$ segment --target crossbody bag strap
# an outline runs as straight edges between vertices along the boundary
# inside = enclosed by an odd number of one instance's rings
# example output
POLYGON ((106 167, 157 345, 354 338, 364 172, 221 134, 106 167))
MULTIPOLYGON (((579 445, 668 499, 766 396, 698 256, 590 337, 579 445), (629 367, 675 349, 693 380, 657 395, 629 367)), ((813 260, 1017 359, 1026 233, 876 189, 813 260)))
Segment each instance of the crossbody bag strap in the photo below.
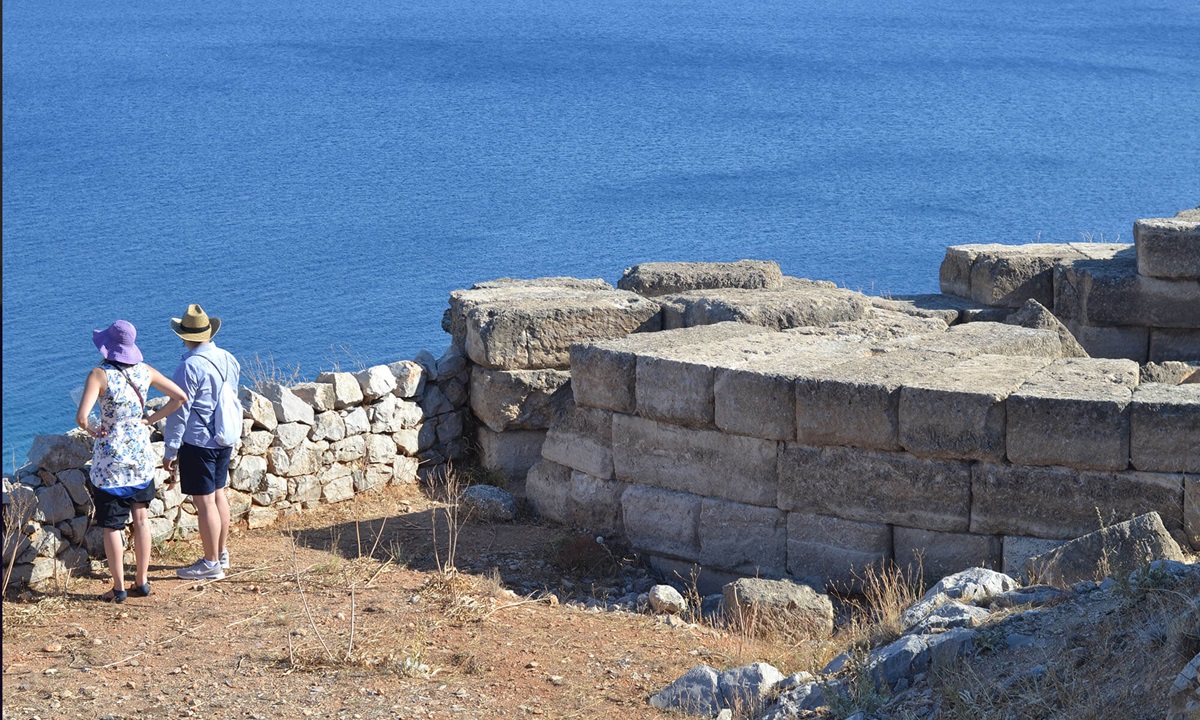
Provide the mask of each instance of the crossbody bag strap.
POLYGON ((117 368, 125 379, 127 383, 135 392, 140 402, 143 413, 145 408, 145 401, 141 392, 133 382, 124 368, 117 368))

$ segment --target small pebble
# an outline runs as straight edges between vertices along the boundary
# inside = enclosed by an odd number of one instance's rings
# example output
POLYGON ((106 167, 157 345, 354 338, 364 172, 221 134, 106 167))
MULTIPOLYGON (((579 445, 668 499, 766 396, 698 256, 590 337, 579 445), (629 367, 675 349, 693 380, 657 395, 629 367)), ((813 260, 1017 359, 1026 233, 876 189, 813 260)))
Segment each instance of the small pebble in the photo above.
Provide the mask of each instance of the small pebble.
POLYGON ((49 653, 56 653, 62 651, 62 643, 50 643, 43 648, 43 651, 49 653))

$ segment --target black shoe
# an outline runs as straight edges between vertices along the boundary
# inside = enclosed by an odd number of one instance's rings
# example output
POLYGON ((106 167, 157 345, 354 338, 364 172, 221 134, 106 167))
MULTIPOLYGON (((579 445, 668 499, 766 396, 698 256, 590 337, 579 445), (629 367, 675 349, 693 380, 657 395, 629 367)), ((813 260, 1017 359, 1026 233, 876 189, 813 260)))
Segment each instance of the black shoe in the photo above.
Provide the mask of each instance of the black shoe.
POLYGON ((119 591, 115 590, 110 590, 104 594, 100 595, 97 599, 102 602, 109 602, 119 604, 126 601, 128 593, 124 590, 119 591))
POLYGON ((143 585, 131 587, 128 592, 128 594, 138 597, 148 597, 151 593, 151 587, 149 581, 143 585))

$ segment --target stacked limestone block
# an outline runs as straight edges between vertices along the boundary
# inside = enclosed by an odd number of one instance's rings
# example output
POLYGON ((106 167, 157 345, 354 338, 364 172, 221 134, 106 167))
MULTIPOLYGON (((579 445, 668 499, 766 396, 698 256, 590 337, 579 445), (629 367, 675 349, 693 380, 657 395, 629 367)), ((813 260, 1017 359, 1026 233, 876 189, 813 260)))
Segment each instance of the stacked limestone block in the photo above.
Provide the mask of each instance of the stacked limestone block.
POLYGON ((616 290, 602 280, 578 280, 567 278, 545 278, 532 280, 501 280, 478 284, 468 290, 454 291, 442 326, 453 335, 453 347, 462 348, 470 362, 470 406, 478 423, 477 438, 480 462, 486 467, 501 471, 511 480, 520 482, 539 456, 551 419, 562 413, 570 398, 569 347, 582 339, 623 337, 631 333, 660 329, 659 304, 631 292, 616 290))
MULTIPOLYGON (((315 382, 287 386, 268 382, 256 390, 241 388, 244 422, 242 438, 231 462, 228 493, 233 521, 246 520, 250 528, 268 526, 283 516, 326 503, 342 502, 359 493, 416 481, 419 467, 432 467, 461 456, 464 449, 463 429, 467 414, 467 362, 453 347, 440 360, 425 351, 414 360, 374 366, 356 373, 334 372, 321 374, 315 382)), ((77 575, 88 568, 88 557, 103 558, 102 531, 89 523, 91 503, 86 484, 91 460, 91 439, 79 430, 63 435, 38 435, 29 454, 29 463, 4 480, 5 533, 4 563, 13 560, 13 586, 28 585, 37 589, 61 587, 69 571, 77 575)), ((156 470, 157 494, 149 509, 152 538, 189 537, 199 528, 194 506, 178 489, 165 486, 166 472, 156 470)), ((160 461, 164 448, 160 435, 152 445, 160 461)), ((161 397, 147 403, 152 408, 164 401, 161 397)))
POLYGON ((1137 364, 1128 361, 1062 357, 1062 345, 1055 332, 978 321, 912 337, 831 328, 777 332, 764 327, 724 323, 579 345, 571 350, 575 408, 550 428, 541 462, 530 471, 525 492, 538 512, 556 521, 621 532, 666 573, 700 565, 713 585, 735 575, 788 576, 812 582, 850 585, 866 565, 888 560, 911 564, 921 557, 926 575, 937 576, 976 565, 1013 568, 1046 548, 1095 528, 1098 513, 1117 520, 1155 509, 1179 536, 1198 541, 1200 492, 1189 476, 1200 453, 1200 398, 1192 386, 1140 385, 1137 364))
POLYGON ((1188 210, 1172 218, 1138 220, 1134 226, 1134 245, 1078 243, 1051 245, 969 245, 949 247, 940 273, 941 291, 991 306, 1015 308, 1031 297, 1055 312, 1091 356, 1130 359, 1140 362, 1200 361, 1200 210, 1188 210))

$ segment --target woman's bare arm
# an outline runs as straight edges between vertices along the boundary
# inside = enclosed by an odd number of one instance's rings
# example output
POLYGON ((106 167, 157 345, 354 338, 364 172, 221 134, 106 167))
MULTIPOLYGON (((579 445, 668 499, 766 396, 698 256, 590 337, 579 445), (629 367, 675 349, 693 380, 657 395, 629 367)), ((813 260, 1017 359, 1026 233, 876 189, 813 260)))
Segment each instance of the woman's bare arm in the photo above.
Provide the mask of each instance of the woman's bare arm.
POLYGON ((93 437, 100 437, 104 434, 98 429, 90 428, 86 419, 100 396, 106 390, 106 374, 99 366, 90 371, 86 380, 83 393, 77 410, 76 421, 77 425, 93 437))

